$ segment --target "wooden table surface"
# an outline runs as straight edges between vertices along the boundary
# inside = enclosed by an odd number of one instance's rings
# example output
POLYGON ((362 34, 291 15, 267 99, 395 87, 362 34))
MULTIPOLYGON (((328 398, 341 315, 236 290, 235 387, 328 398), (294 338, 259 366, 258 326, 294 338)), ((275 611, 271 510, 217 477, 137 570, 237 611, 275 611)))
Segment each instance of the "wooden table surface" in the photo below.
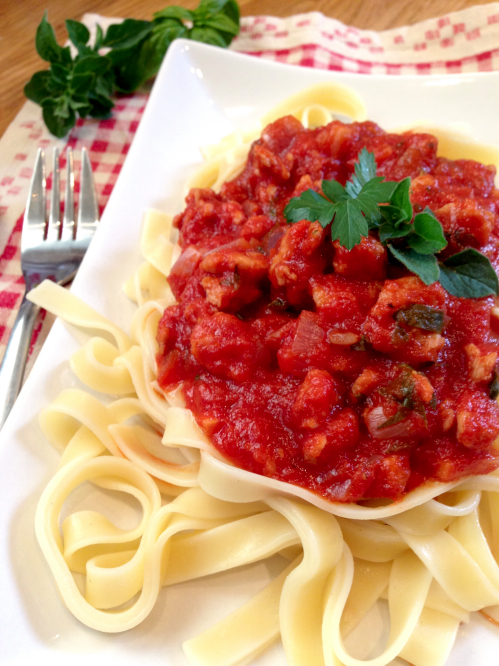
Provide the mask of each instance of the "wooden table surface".
MULTIPOLYGON (((36 29, 46 8, 60 43, 67 38, 63 22, 68 18, 80 19, 84 12, 98 13, 102 15, 128 17, 140 19, 151 19, 153 13, 170 4, 177 4, 191 9, 198 5, 198 0, 139 0, 49 0, 0 0, 0 81, 2 91, 0 109, 0 137, 24 103, 23 87, 35 71, 46 68, 46 64, 36 54, 34 43, 36 29)), ((477 0, 238 0, 243 16, 267 14, 282 17, 309 11, 320 11, 345 23, 363 29, 383 30, 409 24, 475 5, 487 3, 477 0)))

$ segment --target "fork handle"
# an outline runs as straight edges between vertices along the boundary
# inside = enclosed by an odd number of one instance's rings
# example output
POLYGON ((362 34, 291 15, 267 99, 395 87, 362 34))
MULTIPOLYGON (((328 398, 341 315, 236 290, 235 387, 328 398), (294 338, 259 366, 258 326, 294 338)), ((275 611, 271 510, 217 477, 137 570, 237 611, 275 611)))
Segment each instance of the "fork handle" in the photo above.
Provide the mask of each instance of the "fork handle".
POLYGON ((40 307, 28 301, 24 295, 11 333, 0 370, 0 428, 2 428, 21 389, 28 352, 35 322, 40 307))

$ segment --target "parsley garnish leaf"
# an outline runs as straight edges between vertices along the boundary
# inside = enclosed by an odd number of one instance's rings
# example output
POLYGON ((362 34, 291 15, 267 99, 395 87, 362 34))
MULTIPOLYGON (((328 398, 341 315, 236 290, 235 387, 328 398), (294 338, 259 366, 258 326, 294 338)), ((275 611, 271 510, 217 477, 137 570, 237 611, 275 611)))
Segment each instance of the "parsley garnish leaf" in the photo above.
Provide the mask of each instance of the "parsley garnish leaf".
POLYGON ((374 155, 364 148, 359 152, 358 161, 354 167, 355 172, 351 179, 344 187, 336 180, 323 180, 321 185, 324 196, 310 189, 299 196, 291 199, 284 210, 284 214, 289 222, 297 222, 301 220, 317 221, 324 227, 333 222, 331 232, 333 241, 337 239, 341 245, 350 250, 361 241, 362 236, 368 236, 369 228, 378 226, 382 214, 378 203, 389 202, 391 195, 397 184, 384 181, 383 177, 376 175, 376 166, 374 155))
POLYGON ((284 213, 288 220, 292 222, 298 222, 304 219, 311 221, 317 221, 325 228, 332 220, 335 210, 335 205, 327 199, 313 190, 309 189, 297 197, 292 198, 285 208, 284 213))
POLYGON ((322 180, 322 189, 327 198, 336 203, 348 199, 349 195, 344 188, 338 181, 334 180, 322 180))
POLYGON ((473 248, 468 248, 450 257, 440 264, 440 283, 452 295, 465 298, 478 298, 492 295, 499 296, 499 283, 497 275, 488 258, 473 248))
POLYGON ((372 227, 376 227, 381 219, 381 215, 377 201, 369 195, 365 195, 362 191, 357 198, 352 200, 358 203, 361 210, 364 214, 371 226, 372 227))
POLYGON ((367 221, 362 212, 362 207, 358 199, 349 199, 345 201, 334 205, 334 211, 335 215, 331 230, 331 234, 332 240, 339 239, 341 244, 349 250, 361 242, 361 236, 368 236, 368 226, 367 221))
POLYGON ((376 165, 374 153, 369 153, 365 147, 360 152, 358 156, 358 161, 354 166, 354 174, 351 180, 346 184, 345 189, 352 198, 356 198, 359 194, 366 183, 376 177, 376 165))
POLYGON ((385 181, 383 177, 377 176, 368 181, 362 188, 358 196, 360 198, 364 196, 368 196, 375 200, 378 203, 389 203, 397 186, 396 182, 385 181))

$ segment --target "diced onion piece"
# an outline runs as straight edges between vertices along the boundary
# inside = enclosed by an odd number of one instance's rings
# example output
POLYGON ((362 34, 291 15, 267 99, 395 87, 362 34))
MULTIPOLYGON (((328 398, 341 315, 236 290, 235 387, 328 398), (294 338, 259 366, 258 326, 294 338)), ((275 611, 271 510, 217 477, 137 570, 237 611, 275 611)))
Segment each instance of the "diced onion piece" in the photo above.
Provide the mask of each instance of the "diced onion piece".
POLYGON ((411 434, 411 423, 406 419, 402 421, 386 427, 380 427, 386 422, 388 418, 384 412, 383 407, 380 405, 370 410, 366 410, 364 414, 364 419, 367 427, 372 437, 378 439, 398 438, 405 437, 411 434))
POLYGON ((305 354, 311 350, 323 340, 324 336, 324 331, 315 320, 315 318, 303 313, 299 318, 295 336, 292 346, 292 349, 295 354, 305 354))
POLYGON ((360 336, 354 333, 332 330, 328 334, 328 340, 330 344, 348 346, 355 344, 360 340, 360 336))

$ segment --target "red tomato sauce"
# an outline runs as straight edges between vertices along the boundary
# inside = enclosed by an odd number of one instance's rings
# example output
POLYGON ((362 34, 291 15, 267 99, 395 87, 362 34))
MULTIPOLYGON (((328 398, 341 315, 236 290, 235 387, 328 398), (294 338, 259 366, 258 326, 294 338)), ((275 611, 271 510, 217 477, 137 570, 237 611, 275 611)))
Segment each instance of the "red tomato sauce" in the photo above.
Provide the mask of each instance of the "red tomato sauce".
POLYGON ((217 193, 194 188, 187 197, 185 210, 175 218, 182 252, 168 279, 178 303, 166 309, 158 327, 158 382, 166 392, 180 386, 188 408, 216 448, 235 465, 255 473, 299 485, 333 501, 350 502, 372 498, 398 498, 429 480, 447 482, 491 471, 499 466, 499 452, 493 445, 499 434, 499 409, 489 390, 495 378, 499 340, 494 298, 466 299, 453 297, 437 283, 428 286, 390 258, 374 231, 350 252, 331 240, 329 229, 305 220, 289 226, 282 213, 289 200, 310 188, 320 191, 322 179, 337 179, 343 184, 351 177, 358 153, 364 147, 375 154, 379 174, 391 181, 411 177, 411 199, 415 213, 429 206, 443 225, 448 244, 443 257, 473 246, 488 256, 496 269, 499 263, 499 193, 494 186, 495 168, 467 160, 452 161, 437 156, 437 138, 423 133, 387 134, 372 122, 345 124, 335 121, 322 128, 307 131, 291 116, 269 125, 253 145, 243 172, 217 193))

